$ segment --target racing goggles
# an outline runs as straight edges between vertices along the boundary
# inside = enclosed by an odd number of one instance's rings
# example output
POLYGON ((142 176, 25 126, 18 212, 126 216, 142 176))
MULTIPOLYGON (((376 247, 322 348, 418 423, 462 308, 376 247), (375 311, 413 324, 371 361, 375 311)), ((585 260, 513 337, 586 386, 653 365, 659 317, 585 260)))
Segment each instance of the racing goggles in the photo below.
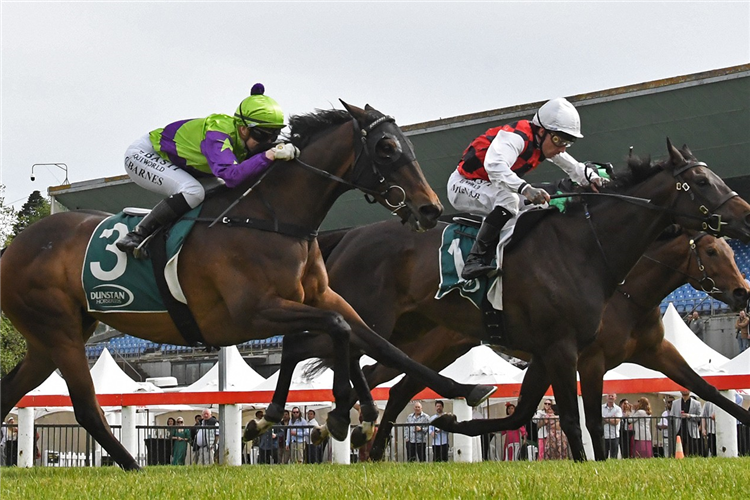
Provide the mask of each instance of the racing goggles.
POLYGON ((250 137, 259 143, 267 143, 276 140, 279 134, 279 130, 269 130, 261 129, 256 127, 252 127, 249 131, 250 137))
POLYGON ((576 139, 569 137, 564 137, 553 132, 550 132, 551 140, 553 144, 557 147, 563 147, 567 148, 572 146, 576 139))

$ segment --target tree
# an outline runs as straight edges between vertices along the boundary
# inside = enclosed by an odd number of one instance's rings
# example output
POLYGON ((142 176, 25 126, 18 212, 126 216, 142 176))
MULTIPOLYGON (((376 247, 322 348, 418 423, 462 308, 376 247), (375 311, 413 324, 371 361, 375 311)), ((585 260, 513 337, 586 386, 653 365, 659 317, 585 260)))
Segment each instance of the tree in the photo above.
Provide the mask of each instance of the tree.
POLYGON ((9 373, 22 359, 26 351, 26 344, 24 338, 5 316, 4 314, 0 314, 0 376, 3 377, 9 373))
POLYGON ((11 240, 27 227, 38 220, 50 215, 50 203, 42 196, 38 190, 31 193, 27 201, 18 213, 16 222, 13 226, 13 231, 11 236, 11 240))
POLYGON ((9 238, 11 234, 17 218, 14 208, 11 206, 5 206, 5 186, 0 184, 0 247, 5 247, 9 242, 9 238))

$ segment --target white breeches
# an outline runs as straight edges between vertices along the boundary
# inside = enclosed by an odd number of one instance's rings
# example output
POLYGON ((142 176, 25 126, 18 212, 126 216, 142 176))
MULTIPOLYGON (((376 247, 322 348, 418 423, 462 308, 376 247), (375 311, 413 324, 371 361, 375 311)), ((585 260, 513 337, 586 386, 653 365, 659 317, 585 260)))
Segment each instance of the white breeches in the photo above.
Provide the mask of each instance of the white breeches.
POLYGON ((517 217, 522 205, 522 197, 512 191, 493 186, 490 182, 480 179, 466 179, 456 169, 448 180, 447 189, 448 198, 453 207, 462 212, 466 212, 476 215, 486 216, 497 206, 501 206, 517 217))
POLYGON ((194 208, 202 202, 205 196, 205 190, 197 179, 181 168, 162 158, 155 151, 147 134, 133 143, 126 151, 124 164, 129 177, 138 185, 144 189, 158 193, 166 197, 176 194, 182 193, 190 207, 194 208))

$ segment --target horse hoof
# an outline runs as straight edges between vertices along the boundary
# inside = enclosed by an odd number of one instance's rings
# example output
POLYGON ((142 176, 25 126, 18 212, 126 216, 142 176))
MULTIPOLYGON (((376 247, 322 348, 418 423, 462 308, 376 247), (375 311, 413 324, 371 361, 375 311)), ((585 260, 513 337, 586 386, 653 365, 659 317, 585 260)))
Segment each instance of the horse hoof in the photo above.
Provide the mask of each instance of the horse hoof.
POLYGON ((377 406, 374 403, 372 404, 361 405, 360 410, 361 408, 361 413, 362 417, 365 422, 376 422, 379 416, 379 411, 377 406))
POLYGON ((469 394, 469 395, 466 399, 467 404, 472 407, 478 406, 490 397, 497 389, 495 386, 483 385, 476 385, 469 394))
POLYGON ((439 417, 438 417, 431 421, 431 425, 445 431, 453 432, 456 425, 458 421, 456 416, 452 414, 445 414, 439 417))
POLYGON ((256 420, 251 420, 247 425, 245 429, 244 436, 244 440, 247 442, 251 441, 257 437, 258 437, 260 433, 258 427, 256 420))
POLYGON ((339 416, 332 412, 328 414, 327 421, 327 427, 331 436, 338 441, 344 441, 346 438, 349 431, 350 420, 348 414, 344 417, 339 416))
POLYGON ((353 429, 351 434, 350 443, 352 448, 357 449, 363 446, 367 443, 368 439, 365 431, 362 426, 358 426, 353 429))
POLYGON ((326 436, 324 430, 322 426, 318 426, 313 428, 310 434, 311 443, 314 445, 318 445, 322 443, 326 436))
POLYGON ((373 445, 369 453, 369 460, 372 461, 382 461, 384 457, 384 449, 377 445, 373 445))
POLYGON ((132 463, 127 464, 122 466, 122 469, 129 472, 139 472, 142 470, 140 466, 133 460, 132 463))

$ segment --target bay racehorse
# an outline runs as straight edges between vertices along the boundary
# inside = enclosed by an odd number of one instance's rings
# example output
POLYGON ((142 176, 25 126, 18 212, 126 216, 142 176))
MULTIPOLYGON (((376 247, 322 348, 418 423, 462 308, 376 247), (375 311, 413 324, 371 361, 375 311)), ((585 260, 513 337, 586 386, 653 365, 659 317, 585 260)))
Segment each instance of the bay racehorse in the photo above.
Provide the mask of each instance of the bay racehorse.
MULTIPOLYGON (((604 372, 624 362, 634 362, 661 372, 692 391, 705 400, 713 402, 742 421, 750 422, 750 413, 722 396, 693 370, 665 337, 659 309, 660 301, 673 290, 687 282, 696 289, 706 291, 736 310, 743 309, 748 297, 747 286, 735 263, 732 249, 725 241, 702 232, 684 230, 672 225, 648 249, 607 304, 595 341, 585 348, 577 361, 588 429, 593 439, 596 459, 603 459, 603 430, 601 426, 601 397, 604 372)), ((388 339, 416 361, 440 371, 480 342, 478 338, 439 325, 432 329, 407 332, 396 328, 388 339)), ((388 402, 372 445, 370 456, 374 461, 383 457, 395 419, 407 404, 425 386, 407 375, 390 390, 388 402)), ((337 257, 325 256, 339 244, 346 231, 322 236, 320 243, 328 266, 332 269, 329 275, 332 287, 345 282, 353 271, 339 264, 337 257)), ((525 422, 521 417, 477 421, 479 425, 497 430, 513 429, 527 422, 539 401, 523 393, 520 404, 525 422)), ((377 364, 363 368, 370 386, 376 386, 399 374, 394 370, 377 364)), ((387 249, 386 251, 367 256, 389 263, 385 274, 399 274, 403 271, 387 249)), ((351 247, 365 237, 361 228, 352 230, 344 245, 351 247)), ((466 432, 473 423, 456 424, 448 421, 448 426, 459 425, 466 432)))
MULTIPOLYGON (((505 349, 527 352, 533 356, 523 386, 525 397, 519 401, 518 417, 524 399, 535 405, 551 383, 561 412, 561 426, 568 437, 575 459, 584 460, 576 396, 576 369, 579 352, 595 341, 605 304, 652 241, 673 221, 692 229, 705 229, 715 234, 750 240, 750 207, 703 163, 697 160, 685 146, 680 152, 668 141, 669 158, 659 163, 631 161, 628 172, 619 175, 605 193, 630 195, 651 200, 646 204, 609 196, 587 198, 569 208, 566 213, 551 213, 534 226, 526 236, 505 253, 504 267, 505 349)), ((349 301, 374 330, 390 339, 397 331, 402 346, 412 342, 415 349, 432 349, 436 346, 425 333, 439 326, 478 340, 489 340, 480 311, 454 292, 437 301, 434 297, 439 283, 438 249, 441 241, 440 231, 414 235, 391 223, 379 223, 348 232, 329 254, 329 274, 336 277, 336 290, 349 301)), ((466 432, 471 422, 449 426, 448 418, 441 419, 449 431, 466 432)))
MULTIPOLYGON (((336 199, 348 189, 359 188, 418 229, 434 227, 443 207, 425 180, 410 143, 392 119, 368 106, 362 109, 344 104, 347 110, 328 110, 291 118, 290 138, 302 151, 298 162, 275 162, 261 182, 251 189, 252 179, 237 188, 223 190, 205 202, 199 221, 185 242, 179 258, 178 274, 188 305, 207 345, 225 346, 286 333, 285 345, 305 336, 324 332, 335 353, 333 394, 339 403, 349 400, 350 379, 367 410, 366 421, 375 422, 378 413, 358 365, 350 363, 350 344, 381 362, 409 372, 445 396, 465 396, 478 404, 495 388, 457 384, 416 363, 369 329, 345 301, 329 288, 325 267, 315 238, 319 226, 336 199), (221 216, 221 224, 212 228, 206 222, 221 216)), ((92 233, 105 215, 89 212, 67 212, 46 217, 20 233, 0 258, 2 310, 26 339, 28 349, 22 361, 2 379, 1 412, 3 418, 20 399, 58 368, 67 383, 77 420, 125 470, 139 468, 133 458, 113 436, 97 402, 83 346, 100 320, 120 331, 155 342, 182 345, 186 343, 168 314, 99 313, 88 311, 81 281, 84 252, 92 233)), ((342 440, 349 428, 349 411, 342 403, 327 418, 331 434, 342 440)), ((280 421, 288 389, 281 380, 266 415, 270 421, 280 421)))

